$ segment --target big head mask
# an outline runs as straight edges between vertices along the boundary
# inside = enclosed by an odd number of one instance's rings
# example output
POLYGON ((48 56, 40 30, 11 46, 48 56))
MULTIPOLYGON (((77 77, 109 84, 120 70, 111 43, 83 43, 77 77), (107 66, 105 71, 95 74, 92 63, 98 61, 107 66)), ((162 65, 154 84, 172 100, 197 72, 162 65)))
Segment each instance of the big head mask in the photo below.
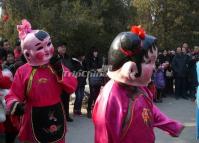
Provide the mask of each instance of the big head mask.
POLYGON ((22 51, 28 63, 32 66, 40 66, 48 63, 54 52, 54 48, 51 42, 51 40, 50 35, 46 32, 42 30, 33 30, 31 29, 31 25, 26 19, 22 20, 22 24, 21 25, 17 25, 17 29, 19 34, 19 37, 21 41, 21 45, 22 51))
POLYGON ((154 61, 157 57, 157 50, 155 46, 155 44, 156 38, 152 36, 147 35, 141 27, 137 26, 133 26, 130 32, 123 32, 117 35, 113 41, 111 45, 109 50, 108 59, 110 67, 108 74, 108 76, 116 81, 129 85, 137 86, 146 85, 150 80, 153 69, 154 61))

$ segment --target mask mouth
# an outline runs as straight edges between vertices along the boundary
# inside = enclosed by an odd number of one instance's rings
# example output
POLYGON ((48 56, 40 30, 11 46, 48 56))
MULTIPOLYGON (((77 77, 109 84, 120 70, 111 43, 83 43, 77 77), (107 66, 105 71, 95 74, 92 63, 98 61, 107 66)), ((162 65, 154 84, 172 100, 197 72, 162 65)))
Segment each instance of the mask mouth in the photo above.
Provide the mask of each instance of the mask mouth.
POLYGON ((50 56, 50 53, 45 53, 45 56, 50 56))

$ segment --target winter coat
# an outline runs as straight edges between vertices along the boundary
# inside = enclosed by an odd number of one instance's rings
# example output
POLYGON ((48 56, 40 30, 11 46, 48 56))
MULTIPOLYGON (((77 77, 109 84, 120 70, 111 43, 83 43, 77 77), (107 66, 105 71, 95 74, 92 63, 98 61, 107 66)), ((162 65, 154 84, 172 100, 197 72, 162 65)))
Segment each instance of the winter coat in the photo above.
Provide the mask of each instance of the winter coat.
POLYGON ((176 54, 173 59, 172 62, 172 66, 174 73, 174 77, 183 78, 187 77, 188 73, 188 66, 190 59, 190 57, 188 55, 184 54, 176 54))
POLYGON ((84 62, 81 62, 75 58, 72 58, 71 62, 72 62, 73 69, 73 73, 77 76, 78 84, 78 86, 85 86, 86 84, 87 73, 86 68, 84 62))
POLYGON ((157 69, 154 73, 154 82, 158 90, 159 89, 164 89, 165 87, 165 82, 164 69, 160 68, 162 69, 157 69))

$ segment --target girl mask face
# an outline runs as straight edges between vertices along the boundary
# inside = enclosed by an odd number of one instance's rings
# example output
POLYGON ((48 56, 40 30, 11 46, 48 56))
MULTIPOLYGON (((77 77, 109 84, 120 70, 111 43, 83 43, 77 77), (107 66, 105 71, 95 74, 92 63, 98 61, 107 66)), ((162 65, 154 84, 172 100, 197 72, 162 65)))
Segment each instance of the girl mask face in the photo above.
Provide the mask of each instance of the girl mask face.
POLYGON ((157 58, 157 48, 155 45, 155 38, 148 36, 147 36, 144 41, 143 40, 140 46, 141 46, 141 53, 135 54, 141 59, 139 60, 130 60, 126 62, 122 65, 122 67, 117 70, 108 72, 108 76, 116 81, 123 83, 127 85, 136 86, 146 86, 151 81, 151 77, 155 66, 155 62, 157 58))
POLYGON ((151 78, 153 71, 155 67, 155 62, 157 58, 157 49, 155 46, 151 52, 149 49, 148 53, 148 57, 145 57, 144 55, 143 60, 144 61, 141 65, 142 69, 141 76, 137 78, 136 78, 132 81, 133 85, 139 85, 144 86, 148 85, 148 84, 151 80, 151 78))
POLYGON ((147 59, 144 55, 143 60, 143 61, 141 64, 141 75, 138 77, 135 76, 138 71, 136 63, 132 61, 129 61, 123 64, 123 66, 119 69, 117 71, 111 72, 108 73, 109 77, 117 81, 128 85, 137 86, 146 86, 151 81, 151 77, 155 66, 155 62, 157 57, 157 49, 155 48, 151 51, 153 52, 148 51, 148 55, 147 59))
POLYGON ((32 66, 40 66, 48 63, 50 59, 53 55, 54 51, 54 48, 51 42, 51 40, 49 34, 44 31, 38 31, 30 33, 26 36, 26 37, 22 42, 22 49, 26 59, 28 63, 32 66))

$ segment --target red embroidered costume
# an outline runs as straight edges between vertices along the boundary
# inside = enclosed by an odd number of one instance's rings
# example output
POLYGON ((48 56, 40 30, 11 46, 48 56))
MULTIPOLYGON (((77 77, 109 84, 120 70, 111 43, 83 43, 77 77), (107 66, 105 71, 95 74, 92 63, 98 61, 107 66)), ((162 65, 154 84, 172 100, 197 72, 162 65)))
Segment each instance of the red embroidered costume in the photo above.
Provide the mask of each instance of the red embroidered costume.
POLYGON ((49 35, 47 32, 40 30, 32 30, 29 21, 23 20, 21 25, 17 26, 19 33, 19 37, 21 40, 21 45, 23 53, 28 63, 22 66, 17 70, 15 75, 14 80, 9 93, 6 97, 6 103, 7 107, 11 114, 16 115, 22 116, 21 126, 19 133, 19 140, 23 142, 25 141, 30 142, 51 142, 64 143, 66 130, 66 123, 64 113, 62 106, 60 96, 63 89, 69 94, 75 91, 77 83, 76 78, 72 76, 71 71, 52 58, 54 49, 49 35))

